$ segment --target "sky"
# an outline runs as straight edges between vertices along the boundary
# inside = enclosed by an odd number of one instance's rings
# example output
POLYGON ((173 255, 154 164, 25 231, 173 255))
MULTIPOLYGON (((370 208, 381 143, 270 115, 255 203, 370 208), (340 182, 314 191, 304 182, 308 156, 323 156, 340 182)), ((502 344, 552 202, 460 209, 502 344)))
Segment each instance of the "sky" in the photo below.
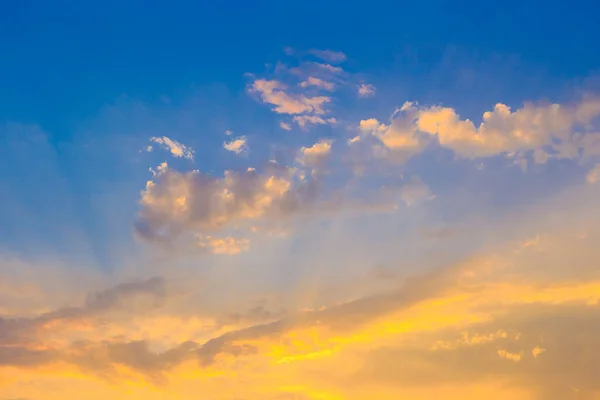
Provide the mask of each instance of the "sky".
POLYGON ((334 1, 294 3, 277 1, 218 3, 174 1, 89 2, 26 0, 4 4, 0 13, 0 362, 0 400, 112 399, 179 400, 342 400, 387 399, 600 400, 600 270, 600 210, 600 26, 596 21, 600 6, 589 0, 574 4, 532 1, 494 3, 437 1, 410 3, 376 1, 360 5, 334 1))

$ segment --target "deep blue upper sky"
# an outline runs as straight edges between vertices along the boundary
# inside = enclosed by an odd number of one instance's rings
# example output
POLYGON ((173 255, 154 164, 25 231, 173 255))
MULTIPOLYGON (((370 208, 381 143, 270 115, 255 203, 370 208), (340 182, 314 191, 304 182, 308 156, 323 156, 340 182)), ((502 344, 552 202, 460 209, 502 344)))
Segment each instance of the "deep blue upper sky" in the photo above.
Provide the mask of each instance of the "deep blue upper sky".
POLYGON ((474 1, 436 1, 420 2, 372 1, 367 3, 334 1, 302 2, 269 1, 253 2, 143 1, 139 0, 90 2, 22 0, 4 3, 0 15, 0 119, 35 122, 54 132, 68 129, 68 122, 93 113, 101 106, 124 94, 137 98, 155 98, 166 93, 172 95, 193 85, 222 82, 235 91, 244 85, 242 73, 261 69, 267 59, 276 57, 284 46, 303 48, 316 47, 338 49, 350 55, 357 67, 364 71, 377 69, 408 51, 417 55, 420 67, 425 68, 438 62, 450 45, 484 57, 491 54, 516 55, 522 60, 544 66, 553 75, 567 78, 587 76, 600 68, 600 25, 597 20, 600 7, 595 1, 569 2, 512 1, 502 3, 474 1))

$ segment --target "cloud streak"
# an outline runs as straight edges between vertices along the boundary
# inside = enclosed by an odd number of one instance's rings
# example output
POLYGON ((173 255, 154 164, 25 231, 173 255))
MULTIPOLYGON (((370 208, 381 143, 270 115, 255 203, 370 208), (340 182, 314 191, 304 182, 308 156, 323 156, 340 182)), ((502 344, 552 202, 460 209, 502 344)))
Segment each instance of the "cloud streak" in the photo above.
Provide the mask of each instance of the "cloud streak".
POLYGON ((164 149, 168 151, 175 157, 180 158, 184 158, 192 160, 194 156, 194 151, 189 147, 175 140, 169 138, 165 136, 161 137, 154 137, 150 138, 150 141, 157 144, 164 149))

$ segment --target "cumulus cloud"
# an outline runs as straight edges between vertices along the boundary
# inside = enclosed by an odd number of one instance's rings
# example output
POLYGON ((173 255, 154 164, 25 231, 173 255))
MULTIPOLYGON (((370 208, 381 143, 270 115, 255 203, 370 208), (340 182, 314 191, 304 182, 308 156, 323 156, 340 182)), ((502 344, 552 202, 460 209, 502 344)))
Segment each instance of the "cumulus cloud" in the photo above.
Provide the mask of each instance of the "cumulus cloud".
POLYGON ((516 154, 520 152, 535 152, 535 160, 542 163, 552 157, 559 158, 575 158, 594 136, 581 133, 590 127, 590 123, 600 115, 600 100, 587 97, 574 104, 568 105, 551 104, 547 105, 539 105, 528 103, 515 111, 503 104, 497 104, 492 111, 485 112, 479 126, 469 119, 461 119, 453 108, 439 106, 423 107, 411 102, 407 102, 393 114, 391 123, 387 125, 379 123, 375 118, 360 121, 360 130, 369 133, 379 138, 385 149, 393 153, 403 152, 408 157, 421 152, 430 143, 434 140, 441 146, 453 150, 459 157, 470 158, 479 158, 490 157, 502 154, 516 154))
POLYGON ((358 88, 358 96, 361 97, 370 97, 375 95, 376 89, 372 84, 360 84, 358 88))
POLYGON ((241 136, 229 141, 224 142, 223 147, 227 150, 234 153, 239 154, 246 150, 247 150, 247 145, 246 143, 247 141, 245 136, 241 136))
POLYGON ((321 166, 327 159, 331 154, 331 148, 333 141, 331 140, 322 140, 309 147, 302 147, 299 151, 299 162, 304 166, 311 168, 316 168, 321 166))
MULTIPOLYGON (((168 151, 175 157, 181 158, 182 157, 188 159, 193 159, 194 155, 193 149, 175 140, 169 138, 165 136, 161 137, 153 137, 149 140, 155 143, 164 149, 168 151)), ((149 151, 151 151, 151 147, 149 147, 149 151)))
POLYGON ((199 234, 206 234, 220 230, 233 223, 242 224, 264 219, 273 221, 284 219, 306 208, 315 200, 318 193, 316 182, 309 180, 295 179, 295 170, 281 167, 262 174, 253 169, 238 172, 226 171, 222 179, 194 171, 183 173, 167 168, 157 175, 154 180, 148 182, 140 200, 141 209, 136 231, 142 237, 147 239, 174 238, 184 233, 195 232, 199 234))
POLYGON ((408 102, 395 112, 391 122, 389 125, 381 123, 376 119, 361 120, 359 126, 361 132, 372 135, 379 139, 383 145, 383 149, 395 157, 401 157, 402 162, 420 152, 431 142, 430 137, 418 131, 416 123, 419 113, 418 109, 412 103, 408 102))
POLYGON ((328 96, 320 96, 308 97, 302 94, 292 94, 287 91, 288 86, 278 81, 274 80, 256 79, 250 88, 250 92, 259 94, 263 102, 268 103, 274 106, 273 111, 280 114, 288 114, 293 115, 307 113, 323 114, 326 112, 324 108, 331 100, 328 96))

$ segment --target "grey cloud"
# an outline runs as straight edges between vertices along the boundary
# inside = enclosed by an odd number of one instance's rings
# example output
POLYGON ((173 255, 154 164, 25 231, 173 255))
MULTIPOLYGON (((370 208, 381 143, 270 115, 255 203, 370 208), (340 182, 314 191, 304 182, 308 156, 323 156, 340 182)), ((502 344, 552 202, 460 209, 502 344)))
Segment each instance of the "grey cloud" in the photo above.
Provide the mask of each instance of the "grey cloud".
POLYGON ((192 351, 198 346, 192 341, 184 342, 177 346, 164 352, 156 353, 151 351, 146 341, 131 341, 133 342, 107 343, 84 345, 77 356, 70 359, 71 362, 100 375, 106 374, 111 375, 113 364, 120 364, 131 368, 146 375, 154 383, 160 385, 167 383, 164 373, 171 368, 180 364, 193 356, 192 351))
MULTIPOLYGON (((252 326, 247 328, 229 332, 200 344, 191 341, 185 342, 167 351, 160 353, 152 352, 145 341, 114 343, 76 343, 64 354, 48 351, 7 350, 0 354, 0 363, 15 365, 33 365, 47 362, 51 359, 62 359, 105 376, 111 376, 112 364, 123 364, 142 372, 157 384, 164 383, 163 372, 186 360, 196 359, 202 367, 211 365, 219 354, 226 353, 237 357, 254 354, 258 349, 244 342, 264 338, 275 338, 295 329, 319 325, 341 332, 348 332, 387 314, 400 311, 426 299, 438 296, 458 287, 457 277, 464 271, 463 264, 457 264, 431 272, 421 277, 407 280, 403 286, 394 291, 360 299, 340 305, 318 311, 296 313, 272 322, 252 326)), ((92 310, 115 306, 115 298, 120 298, 145 289, 156 290, 162 286, 155 281, 147 281, 139 287, 128 285, 119 286, 120 290, 112 289, 91 297, 88 303, 92 310)), ((249 312, 262 315, 264 310, 260 307, 249 312)), ((405 353, 401 355, 408 360, 412 354, 405 353)))
POLYGON ((229 322, 240 323, 245 321, 258 322, 263 322, 269 320, 275 320, 280 318, 286 314, 286 310, 283 308, 274 311, 267 309, 263 304, 259 304, 255 306, 242 313, 238 312, 233 313, 227 316, 226 320, 229 322))
POLYGON ((58 354, 54 351, 40 350, 34 350, 19 346, 0 346, 0 365, 24 367, 33 367, 49 363, 57 358, 58 354))
POLYGON ((319 207, 319 197, 322 190, 320 181, 313 179, 298 180, 288 168, 269 166, 263 175, 254 170, 242 171, 227 171, 225 176, 221 179, 195 171, 183 173, 169 169, 158 175, 154 183, 146 188, 142 196, 140 212, 135 227, 136 234, 147 241, 169 243, 186 234, 207 234, 221 230, 232 224, 257 223, 283 224, 295 215, 319 207))
POLYGON ((108 310, 118 305, 127 299, 140 294, 151 294, 158 300, 164 299, 166 295, 166 283, 164 279, 160 277, 154 277, 147 280, 123 283, 107 290, 89 295, 84 308, 89 311, 94 311, 96 312, 108 310))
MULTIPOLYGON (((93 317, 125 305, 126 301, 140 295, 150 295, 156 301, 161 301, 165 296, 165 282, 163 278, 156 277, 145 280, 120 284, 107 290, 89 295, 85 305, 78 307, 66 307, 31 318, 10 318, 0 317, 0 345, 25 344, 34 341, 37 331, 50 322, 65 320, 72 320, 93 317)), ((2 362, 2 355, 0 355, 0 362, 2 362)))

